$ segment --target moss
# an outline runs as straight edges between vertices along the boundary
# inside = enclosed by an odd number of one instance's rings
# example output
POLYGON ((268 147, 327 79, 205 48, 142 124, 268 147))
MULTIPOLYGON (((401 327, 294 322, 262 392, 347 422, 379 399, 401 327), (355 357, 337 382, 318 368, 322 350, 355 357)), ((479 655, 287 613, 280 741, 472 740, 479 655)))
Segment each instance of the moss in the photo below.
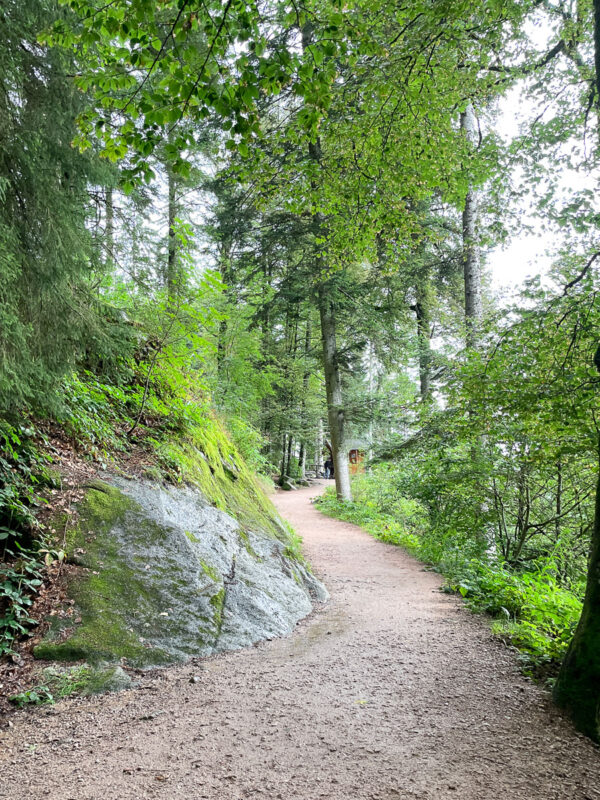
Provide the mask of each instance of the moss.
POLYGON ((309 566, 304 557, 302 550, 302 539, 290 525, 286 522, 284 522, 287 535, 287 543, 282 554, 287 558, 298 562, 307 568, 309 566))
POLYGON ((240 457, 223 428, 215 418, 207 416, 203 425, 196 425, 181 442, 158 443, 157 449, 159 460, 167 469, 171 468, 171 478, 176 481, 185 481, 196 487, 216 507, 229 513, 247 530, 258 530, 269 533, 283 541, 287 541, 287 534, 272 503, 268 499, 259 483, 240 457))
MULTIPOLYGON (((79 521, 77 525, 69 528, 66 535, 66 550, 68 556, 72 556, 75 550, 87 550, 88 538, 92 537, 96 538, 100 535, 107 534, 116 523, 123 518, 128 509, 132 507, 132 501, 123 494, 119 489, 99 480, 95 480, 86 484, 87 492, 83 501, 79 507, 79 521)), ((84 565, 91 559, 85 559, 85 552, 80 560, 84 565)))
MULTIPOLYGON (((145 631, 159 639, 176 633, 178 622, 158 615, 161 603, 160 589, 151 587, 144 574, 126 563, 117 540, 108 534, 115 526, 124 524, 126 516, 134 514, 134 521, 128 527, 143 545, 165 536, 165 531, 157 524, 139 514, 139 507, 118 489, 101 482, 94 482, 90 487, 80 508, 78 524, 67 533, 68 550, 83 550, 80 560, 88 569, 70 582, 69 591, 81 620, 65 640, 64 620, 54 623, 46 639, 33 650, 37 659, 61 661, 86 660, 91 663, 122 660, 136 667, 173 663, 173 655, 149 643, 146 636, 141 636, 134 630, 145 631)), ((153 570, 169 572, 169 565, 155 565, 153 570)), ((136 550, 134 539, 131 550, 136 550)))
POLYGON ((54 661, 77 661, 85 659, 87 654, 87 650, 81 646, 75 645, 68 641, 59 643, 43 642, 33 648, 33 653, 34 657, 40 660, 54 661))
MULTIPOLYGON (((141 506, 117 488, 100 481, 92 481, 80 506, 78 523, 68 530, 66 546, 68 556, 86 569, 70 582, 69 595, 75 604, 75 617, 55 621, 45 640, 35 648, 34 655, 40 659, 61 661, 85 661, 93 665, 105 661, 120 662, 136 667, 167 664, 210 649, 220 635, 226 598, 222 574, 209 563, 197 560, 207 580, 204 586, 196 586, 196 574, 189 573, 189 549, 171 549, 171 530, 151 520, 141 506)), ((286 558, 301 561, 298 537, 281 522, 275 509, 239 455, 216 419, 208 417, 177 442, 156 442, 159 461, 172 481, 183 481, 197 488, 209 502, 228 513, 238 521, 240 542, 255 560, 262 560, 251 546, 247 531, 262 531, 284 543, 286 558)), ((199 535, 185 530, 186 538, 193 544, 200 543, 199 535)))
POLYGON ((158 466, 154 465, 150 465, 145 468, 143 472, 143 476, 147 479, 160 483, 163 481, 163 474, 158 466))
POLYGON ((223 615, 226 597, 226 590, 224 585, 218 592, 211 596, 210 603, 214 610, 214 619, 217 629, 215 640, 217 639, 221 632, 223 621, 223 615))
POLYGON ((250 539, 246 531, 242 529, 238 530, 239 538, 249 555, 258 562, 262 562, 264 560, 253 548, 250 543, 250 539))
MULTIPOLYGON (((53 666, 43 669, 38 677, 43 681, 43 686, 51 702, 74 695, 91 695, 129 688, 132 684, 131 678, 117 665, 103 664, 96 666, 85 663, 74 666, 67 667, 53 666)), ((41 686, 36 686, 30 692, 40 693, 41 686)))
POLYGON ((213 567, 205 561, 198 559, 199 563, 203 570, 205 574, 209 576, 214 582, 221 582, 222 578, 221 574, 213 567))

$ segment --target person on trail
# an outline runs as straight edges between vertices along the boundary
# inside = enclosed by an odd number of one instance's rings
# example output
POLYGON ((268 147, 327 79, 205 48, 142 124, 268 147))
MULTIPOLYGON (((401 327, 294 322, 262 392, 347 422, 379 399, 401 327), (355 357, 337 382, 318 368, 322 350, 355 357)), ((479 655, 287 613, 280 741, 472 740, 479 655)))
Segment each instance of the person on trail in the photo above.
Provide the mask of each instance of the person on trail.
POLYGON ((330 479, 334 477, 334 465, 332 459, 328 458, 325 462, 324 466, 325 474, 325 479, 330 479))

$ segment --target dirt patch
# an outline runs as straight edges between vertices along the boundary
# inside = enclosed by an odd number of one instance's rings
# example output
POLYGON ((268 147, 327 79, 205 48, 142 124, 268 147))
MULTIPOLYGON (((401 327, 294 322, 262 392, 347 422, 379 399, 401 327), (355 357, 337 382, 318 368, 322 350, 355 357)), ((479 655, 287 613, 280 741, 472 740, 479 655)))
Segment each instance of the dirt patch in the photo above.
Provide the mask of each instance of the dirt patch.
POLYGON ((582 800, 600 798, 600 750, 574 732, 553 708, 546 693, 520 676, 514 655, 492 638, 485 621, 470 615, 457 599, 439 592, 439 579, 397 548, 376 541, 355 526, 323 517, 309 502, 319 489, 312 488, 276 495, 279 510, 304 537, 307 555, 331 592, 331 601, 287 638, 167 670, 139 675, 139 688, 103 698, 65 702, 46 710, 19 713, 0 735, 0 797, 64 800, 131 800, 139 798, 245 800, 252 798, 368 800, 398 798, 482 800, 582 800))

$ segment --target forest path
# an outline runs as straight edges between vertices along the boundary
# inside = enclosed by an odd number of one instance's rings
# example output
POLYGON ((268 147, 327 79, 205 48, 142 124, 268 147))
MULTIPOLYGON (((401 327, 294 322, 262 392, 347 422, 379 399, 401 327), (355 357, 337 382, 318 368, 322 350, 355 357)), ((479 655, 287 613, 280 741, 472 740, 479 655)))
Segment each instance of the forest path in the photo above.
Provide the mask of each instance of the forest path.
POLYGON ((513 655, 492 638, 486 623, 465 611, 458 600, 439 591, 440 579, 397 548, 376 541, 355 526, 323 517, 309 501, 319 490, 314 487, 276 496, 277 507, 304 538, 308 557, 329 588, 331 600, 287 638, 144 676, 138 689, 90 700, 63 702, 54 707, 13 717, 13 727, 0 733, 0 797, 15 800, 130 800, 141 798, 235 800, 393 799, 528 800, 582 800, 600 798, 600 750, 577 734, 552 709, 546 694, 519 675, 513 655))

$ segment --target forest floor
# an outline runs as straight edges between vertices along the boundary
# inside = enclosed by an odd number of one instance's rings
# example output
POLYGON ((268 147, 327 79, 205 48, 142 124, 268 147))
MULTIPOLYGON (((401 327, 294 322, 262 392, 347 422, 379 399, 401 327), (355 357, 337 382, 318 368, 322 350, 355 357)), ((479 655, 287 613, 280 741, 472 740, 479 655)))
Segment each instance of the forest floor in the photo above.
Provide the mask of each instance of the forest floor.
POLYGON ((309 501, 321 488, 312 488, 276 495, 277 508, 304 538, 306 554, 331 593, 331 600, 298 626, 293 635, 246 649, 143 675, 137 688, 113 695, 60 702, 56 706, 13 714, 0 732, 0 797, 15 800, 130 800, 141 798, 235 800, 393 799, 464 800, 594 800, 600 797, 600 750, 578 734, 552 707, 548 694, 520 675, 515 655, 492 637, 485 620, 471 615, 457 598, 440 592, 440 579, 398 548, 374 540, 355 526, 322 516, 309 501))

